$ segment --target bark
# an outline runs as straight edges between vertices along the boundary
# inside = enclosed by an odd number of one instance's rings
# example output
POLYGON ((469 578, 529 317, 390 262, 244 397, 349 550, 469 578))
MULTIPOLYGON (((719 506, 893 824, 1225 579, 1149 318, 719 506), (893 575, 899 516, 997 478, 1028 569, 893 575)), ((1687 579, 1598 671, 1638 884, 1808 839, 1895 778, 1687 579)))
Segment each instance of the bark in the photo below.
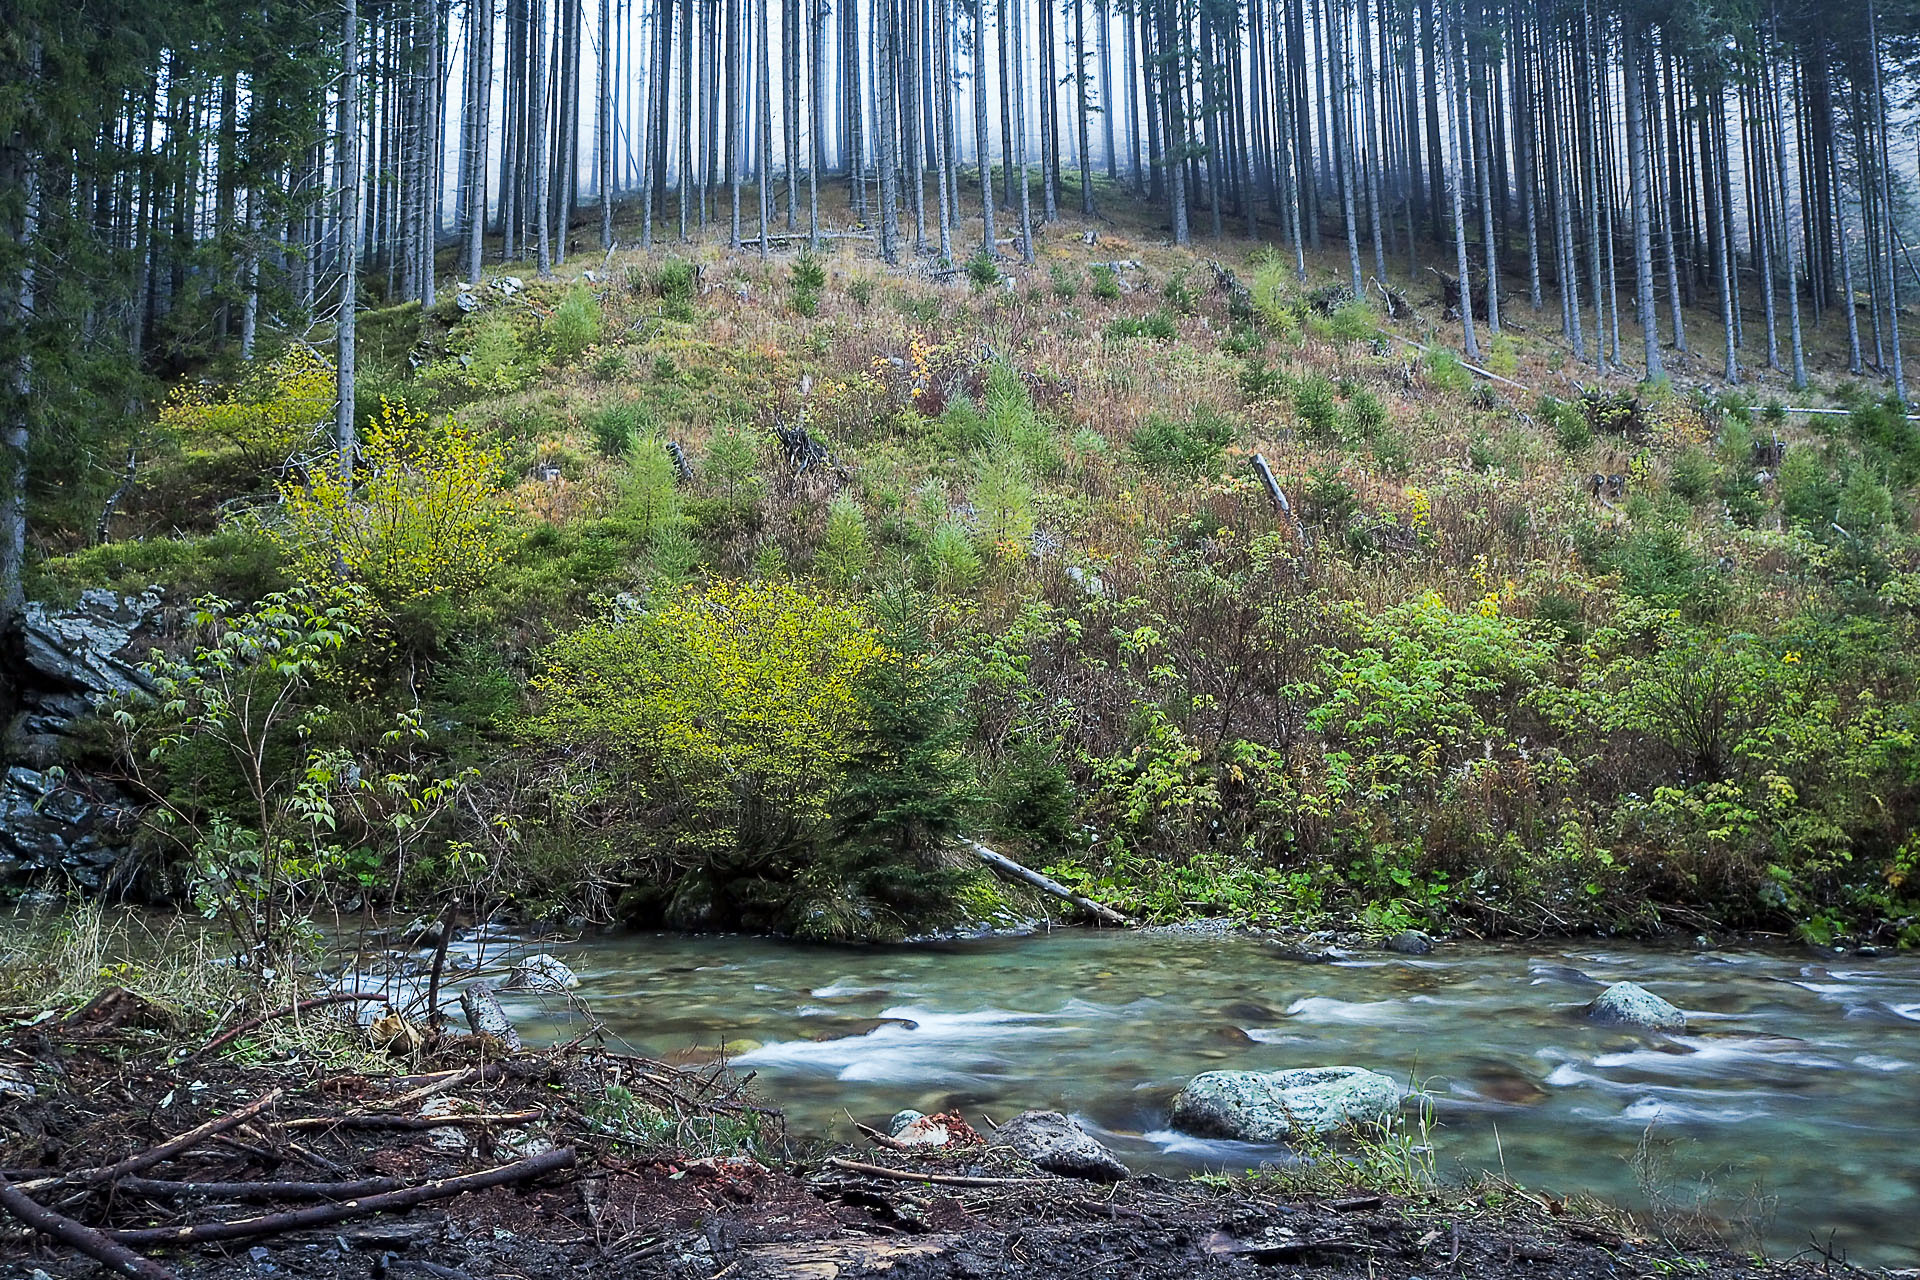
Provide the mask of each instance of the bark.
POLYGON ((1663 375, 1655 310, 1648 186, 1650 179, 1644 98, 1644 79, 1638 45, 1640 35, 1629 25, 1624 37, 1623 54, 1626 70, 1626 114, 1629 151, 1629 179, 1632 220, 1637 317, 1642 328, 1647 380, 1651 381, 1663 375))
POLYGON ((339 473, 343 479, 352 479, 357 449, 355 417, 355 338, 358 283, 360 164, 360 82, 358 14, 356 0, 344 0, 342 34, 342 86, 339 111, 339 212, 337 230, 341 245, 341 283, 339 313, 336 323, 336 407, 334 432, 339 473))

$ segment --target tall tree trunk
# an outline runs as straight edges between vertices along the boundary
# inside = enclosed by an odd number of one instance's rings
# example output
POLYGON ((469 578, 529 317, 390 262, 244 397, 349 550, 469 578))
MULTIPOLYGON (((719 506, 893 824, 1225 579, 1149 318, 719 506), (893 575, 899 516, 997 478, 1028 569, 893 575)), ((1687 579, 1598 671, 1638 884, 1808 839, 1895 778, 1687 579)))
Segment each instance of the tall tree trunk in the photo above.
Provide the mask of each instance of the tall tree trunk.
POLYGON ((974 31, 973 36, 974 72, 971 86, 975 120, 975 140, 983 216, 983 253, 992 258, 997 253, 994 222, 994 195, 989 150, 989 132, 986 87, 987 58, 986 43, 986 0, 973 0, 974 31))
POLYGON ((1884 274, 1887 298, 1887 317, 1894 392, 1903 406, 1907 401, 1900 330, 1896 258, 1898 239, 1891 196, 1890 173, 1891 163, 1888 139, 1891 123, 1882 81, 1881 59, 1877 23, 1877 0, 1868 0, 1868 51, 1879 153, 1877 164, 1882 228, 1887 258, 1887 268, 1884 274))
POLYGON ((360 207, 360 69, 357 0, 343 0, 342 71, 338 131, 340 153, 338 192, 338 234, 340 238, 341 282, 339 312, 336 324, 336 391, 335 438, 340 477, 352 479, 357 449, 355 414, 356 336, 360 207))
POLYGON ((1652 381, 1663 376, 1655 309, 1648 185, 1650 181, 1642 59, 1639 48, 1640 35, 1630 19, 1624 28, 1622 54, 1625 66, 1626 127, 1628 136, 1630 201, 1631 205, 1637 317, 1642 328, 1647 380, 1652 381))
MULTIPOLYGON (((1470 271, 1462 195, 1461 120, 1450 119, 1447 133, 1452 171, 1449 182, 1456 262, 1460 288, 1460 313, 1463 335, 1463 347, 1469 359, 1477 360, 1480 354, 1475 329, 1470 271)), ((1445 1, 1441 0, 1440 20, 1441 61, 1447 76, 1452 79, 1456 74, 1453 53, 1453 23, 1445 1)), ((1450 115, 1455 111, 1457 96, 1450 85, 1447 97, 1450 115)))

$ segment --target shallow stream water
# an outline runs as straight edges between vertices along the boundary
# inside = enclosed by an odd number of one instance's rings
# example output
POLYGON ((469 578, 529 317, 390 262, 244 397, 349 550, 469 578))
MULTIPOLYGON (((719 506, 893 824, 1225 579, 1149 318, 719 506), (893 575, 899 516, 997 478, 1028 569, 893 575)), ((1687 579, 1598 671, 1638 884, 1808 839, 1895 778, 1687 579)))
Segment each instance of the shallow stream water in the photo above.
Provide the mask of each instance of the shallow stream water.
MULTIPOLYGON (((1690 952, 1617 945, 1444 947, 1428 957, 1359 953, 1326 965, 1287 959, 1253 936, 1069 931, 1048 936, 886 948, 828 949, 755 938, 628 934, 561 948, 606 1027, 649 1056, 680 1057, 724 1042, 798 1132, 858 1140, 847 1115, 877 1126, 905 1106, 1002 1119, 1031 1106, 1072 1112, 1139 1170, 1236 1170, 1287 1157, 1277 1148, 1186 1138, 1167 1129, 1168 1101, 1188 1076, 1209 1069, 1355 1064, 1390 1073, 1432 1098, 1434 1159, 1443 1178, 1500 1170, 1528 1188, 1560 1195, 1583 1190, 1634 1205, 1651 1195, 1708 1211, 1781 1254, 1820 1239, 1863 1263, 1920 1265, 1920 956, 1817 958, 1806 953, 1690 952), (1578 1011, 1602 983, 1632 978, 1688 1011, 1685 1035, 1642 1034, 1587 1024, 1578 1011)), ((537 1037, 567 1035, 562 1010, 522 999, 509 1007, 537 1037)))

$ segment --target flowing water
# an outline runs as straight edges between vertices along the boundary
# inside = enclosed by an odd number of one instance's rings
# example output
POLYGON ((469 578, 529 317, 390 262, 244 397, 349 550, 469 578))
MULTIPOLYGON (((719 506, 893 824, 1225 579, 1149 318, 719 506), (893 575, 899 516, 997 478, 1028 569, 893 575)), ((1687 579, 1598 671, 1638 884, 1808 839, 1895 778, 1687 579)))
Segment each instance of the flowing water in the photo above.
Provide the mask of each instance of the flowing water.
MULTIPOLYGON (((1139 1170, 1241 1169, 1286 1157, 1278 1148, 1194 1139, 1168 1130, 1168 1101, 1188 1076, 1209 1069, 1356 1064, 1391 1073, 1433 1098, 1435 1160, 1444 1177, 1500 1170, 1528 1188, 1560 1194, 1586 1190, 1629 1205, 1656 1197, 1707 1209, 1781 1253, 1830 1239, 1859 1262, 1920 1265, 1920 957, 1811 959, 1806 953, 1686 952, 1604 944, 1556 947, 1448 946, 1427 957, 1364 953, 1325 965, 1286 960, 1252 936, 1073 932, 1038 937, 871 949, 822 949, 753 938, 626 935, 587 941, 559 952, 579 973, 583 995, 612 1031, 649 1056, 676 1057, 723 1043, 798 1131, 858 1141, 847 1115, 877 1126, 902 1107, 1003 1118, 1031 1106, 1072 1112, 1139 1170), (1631 977, 1688 1011, 1685 1035, 1642 1034, 1585 1023, 1578 1011, 1602 983, 1631 977)), ((559 1009, 522 1001, 512 1009, 536 1035, 566 1035, 559 1009)))

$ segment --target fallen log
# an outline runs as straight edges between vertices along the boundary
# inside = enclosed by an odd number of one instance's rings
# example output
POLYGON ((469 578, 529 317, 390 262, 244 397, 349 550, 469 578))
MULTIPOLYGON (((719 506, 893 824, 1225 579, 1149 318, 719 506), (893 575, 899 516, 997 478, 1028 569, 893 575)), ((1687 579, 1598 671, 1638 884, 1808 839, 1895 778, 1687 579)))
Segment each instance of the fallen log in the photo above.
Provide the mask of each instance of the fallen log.
POLYGON ((180 1060, 178 1066, 184 1066, 218 1050, 243 1035, 271 1021, 330 1005, 387 999, 387 993, 338 993, 307 999, 240 1023, 180 1060))
POLYGON ((532 1109, 511 1113, 420 1115, 411 1116, 369 1113, 306 1117, 286 1121, 283 1127, 289 1130, 344 1128, 356 1129, 423 1130, 447 1127, 468 1127, 490 1125, 514 1126, 530 1123, 546 1117, 545 1110, 532 1109))
POLYGON ((1074 905, 1103 923, 1119 926, 1128 926, 1133 923, 1128 917, 1085 896, 988 848, 976 841, 967 841, 967 848, 980 860, 996 870, 1074 905))
POLYGON ((36 1203, 15 1186, 0 1177, 0 1207, 31 1228, 55 1239, 99 1263, 115 1274, 135 1280, 176 1280, 173 1272, 92 1228, 36 1203))
POLYGON ((53 1186, 97 1185, 140 1172, 219 1134, 243 1124, 279 1100, 284 1091, 276 1087, 252 1102, 226 1115, 214 1118, 191 1130, 111 1165, 18 1184, 16 1189, 25 1192, 53 1186))
POLYGON ((1042 1178, 1014 1178, 926 1173, 897 1169, 831 1156, 825 1163, 830 1167, 852 1173, 898 1181, 921 1182, 950 1186, 977 1187, 1031 1185, 1054 1180, 1042 1178))
POLYGON ((117 1190, 160 1199, 199 1198, 230 1200, 336 1200, 349 1199, 403 1188, 406 1184, 399 1179, 379 1177, 347 1182, 295 1182, 291 1181, 219 1182, 174 1181, 131 1176, 119 1180, 115 1185, 117 1190))
POLYGON ((108 1239, 124 1245, 188 1244, 260 1237, 325 1225, 370 1214, 402 1209, 500 1185, 529 1180, 574 1165, 577 1156, 573 1147, 561 1147, 511 1164, 465 1175, 434 1180, 391 1192, 330 1204, 230 1221, 217 1221, 178 1227, 132 1229, 106 1232, 108 1239))

